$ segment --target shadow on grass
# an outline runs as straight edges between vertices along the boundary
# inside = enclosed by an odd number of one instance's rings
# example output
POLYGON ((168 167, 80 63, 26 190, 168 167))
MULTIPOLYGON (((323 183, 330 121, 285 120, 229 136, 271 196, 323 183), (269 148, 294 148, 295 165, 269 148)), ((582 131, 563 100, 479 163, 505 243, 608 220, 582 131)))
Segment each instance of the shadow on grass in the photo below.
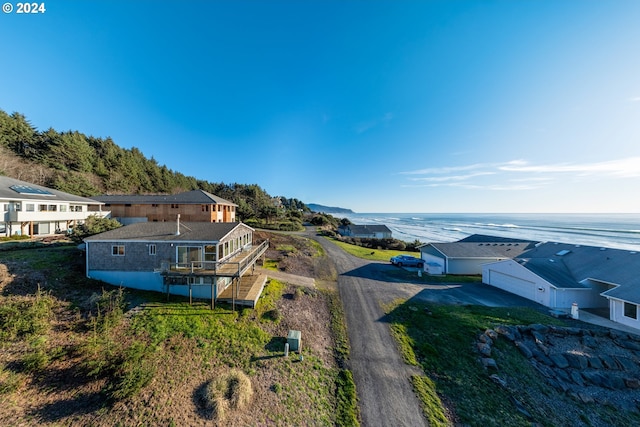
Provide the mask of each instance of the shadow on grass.
MULTIPOLYGON (((70 417, 85 415, 99 410, 109 405, 107 398, 101 391, 78 393, 74 397, 61 399, 45 404, 30 411, 30 415, 43 422, 56 423, 70 417)), ((49 393, 55 395, 63 392, 68 393, 85 386, 92 381, 88 378, 75 366, 71 367, 59 369, 46 369, 41 375, 37 377, 36 384, 42 391, 42 393, 49 393)))
POLYGON ((82 394, 73 398, 59 400, 44 405, 31 411, 29 415, 43 422, 59 422, 64 419, 69 417, 89 414, 102 408, 107 404, 104 395, 100 392, 82 394))
POLYGON ((282 352, 284 351, 284 347, 287 342, 287 339, 283 337, 273 337, 265 346, 265 350, 266 350, 270 352, 282 352))
POLYGON ((198 386, 194 391, 192 395, 192 400, 195 410, 199 417, 206 420, 213 420, 213 412, 209 407, 207 403, 207 388, 211 381, 205 381, 198 386))

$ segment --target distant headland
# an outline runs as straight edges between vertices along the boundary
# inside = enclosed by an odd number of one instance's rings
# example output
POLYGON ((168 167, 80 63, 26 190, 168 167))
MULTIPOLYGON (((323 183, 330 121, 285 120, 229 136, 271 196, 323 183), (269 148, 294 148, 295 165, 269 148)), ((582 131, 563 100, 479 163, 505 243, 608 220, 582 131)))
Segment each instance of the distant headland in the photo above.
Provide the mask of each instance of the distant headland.
POLYGON ((307 206, 311 211, 315 212, 319 212, 333 214, 344 214, 355 213, 350 209, 343 208, 337 207, 330 207, 322 205, 312 203, 308 203, 307 206))

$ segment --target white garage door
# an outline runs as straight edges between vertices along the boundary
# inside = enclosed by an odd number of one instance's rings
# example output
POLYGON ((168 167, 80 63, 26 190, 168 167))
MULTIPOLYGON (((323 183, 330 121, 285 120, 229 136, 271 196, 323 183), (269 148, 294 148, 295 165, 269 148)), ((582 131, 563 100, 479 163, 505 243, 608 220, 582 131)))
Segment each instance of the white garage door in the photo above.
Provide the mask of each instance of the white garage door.
POLYGON ((513 276, 493 270, 489 270, 488 284, 497 287, 506 291, 523 297, 535 301, 536 291, 537 288, 535 283, 513 276))

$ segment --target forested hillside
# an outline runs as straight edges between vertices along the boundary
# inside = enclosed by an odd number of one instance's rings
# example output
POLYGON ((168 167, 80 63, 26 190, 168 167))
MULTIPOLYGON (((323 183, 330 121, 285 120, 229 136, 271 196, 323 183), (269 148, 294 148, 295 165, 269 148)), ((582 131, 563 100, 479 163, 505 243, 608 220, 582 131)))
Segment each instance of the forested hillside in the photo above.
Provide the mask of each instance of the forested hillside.
POLYGON ((45 131, 38 131, 29 122, 25 116, 19 113, 8 114, 0 109, 0 174, 86 197, 107 193, 118 194, 171 194, 196 189, 207 191, 238 204, 237 217, 243 221, 260 218, 268 222, 282 216, 299 217, 300 210, 308 210, 300 200, 281 197, 279 203, 257 184, 230 184, 209 182, 171 170, 164 165, 159 165, 153 157, 147 158, 138 148, 125 149, 120 147, 110 138, 98 138, 75 131, 60 132, 50 128, 45 131))

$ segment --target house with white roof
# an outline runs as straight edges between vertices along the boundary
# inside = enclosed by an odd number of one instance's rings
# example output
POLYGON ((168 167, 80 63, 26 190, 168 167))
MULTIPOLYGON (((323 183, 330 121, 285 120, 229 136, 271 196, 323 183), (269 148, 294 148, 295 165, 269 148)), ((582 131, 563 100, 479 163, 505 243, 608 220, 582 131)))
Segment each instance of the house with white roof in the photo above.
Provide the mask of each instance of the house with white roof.
POLYGON ((482 269, 483 283, 503 289, 554 309, 569 309, 575 303, 581 308, 609 308, 609 319, 625 325, 640 329, 640 254, 635 251, 552 242, 541 243, 511 259, 485 264, 482 269))
POLYGON ((77 224, 81 224, 91 215, 108 216, 110 212, 102 210, 103 203, 95 200, 63 192, 6 176, 0 176, 0 230, 0 234, 8 236, 17 235, 42 236, 65 232, 77 224))

